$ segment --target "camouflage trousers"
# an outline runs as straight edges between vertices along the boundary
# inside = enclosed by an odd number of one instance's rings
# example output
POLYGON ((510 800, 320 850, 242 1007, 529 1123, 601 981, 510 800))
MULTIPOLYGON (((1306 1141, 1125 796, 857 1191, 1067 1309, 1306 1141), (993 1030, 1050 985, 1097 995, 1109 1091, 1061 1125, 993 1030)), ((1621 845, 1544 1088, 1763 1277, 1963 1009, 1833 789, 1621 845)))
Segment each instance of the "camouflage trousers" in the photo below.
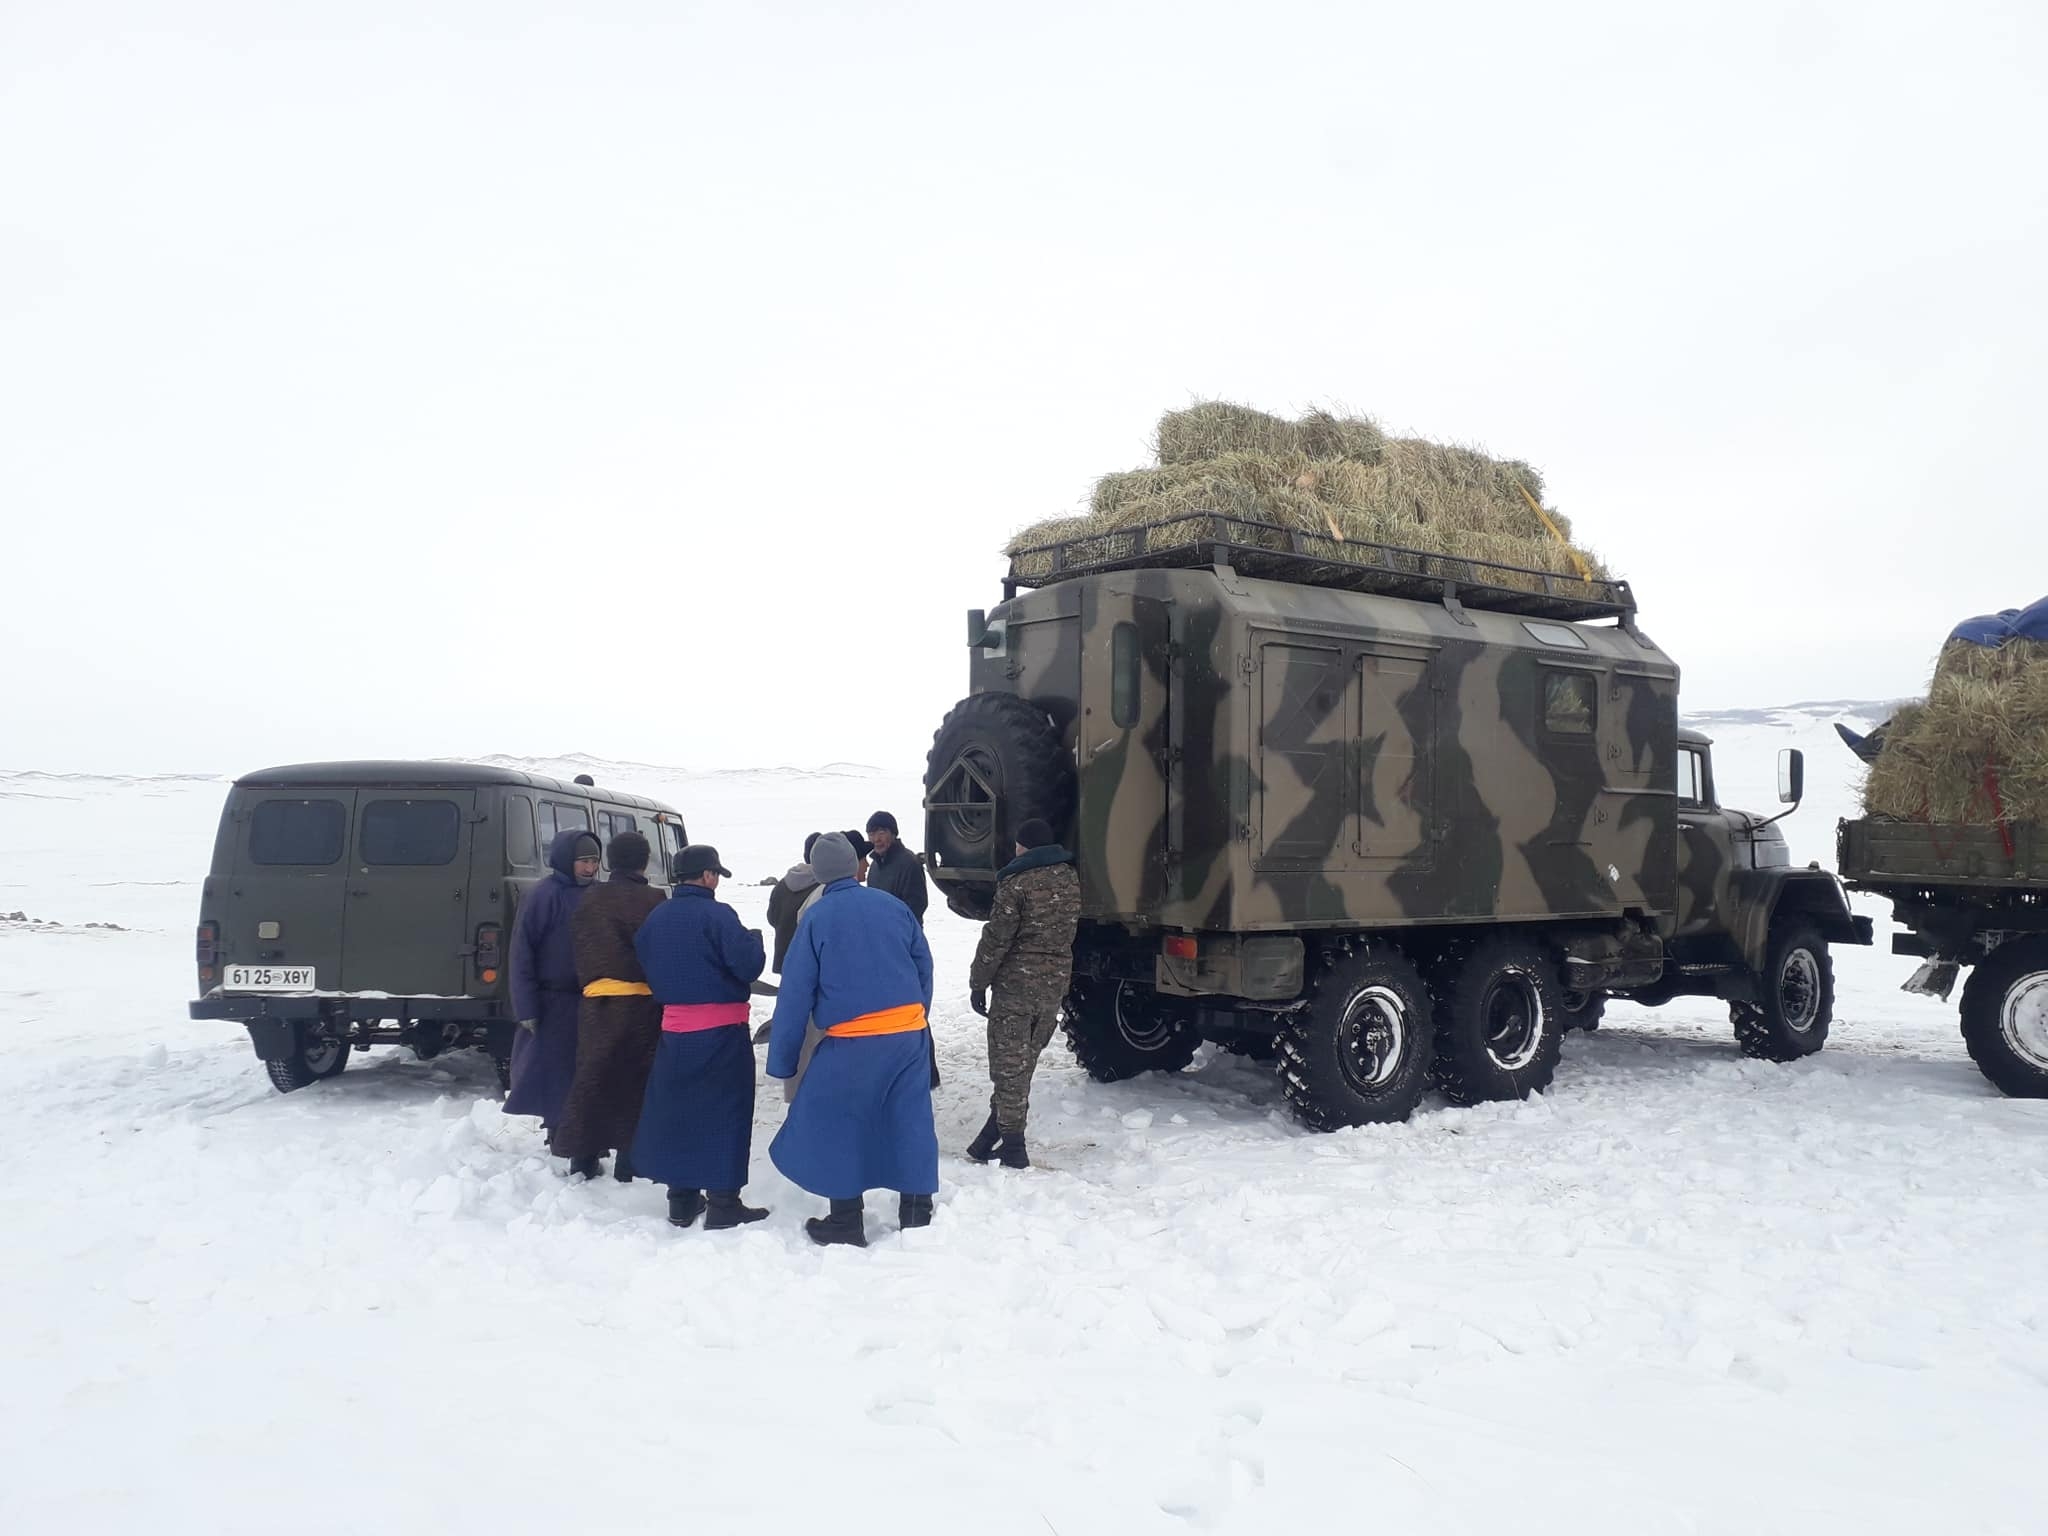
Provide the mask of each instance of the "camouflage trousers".
POLYGON ((1014 988, 996 990, 992 998, 987 1022, 988 1056, 993 1089, 991 1103, 998 1127, 1004 1132, 1023 1133, 1027 1123, 1031 1082, 1037 1062, 1056 1029, 1063 995, 1014 988))

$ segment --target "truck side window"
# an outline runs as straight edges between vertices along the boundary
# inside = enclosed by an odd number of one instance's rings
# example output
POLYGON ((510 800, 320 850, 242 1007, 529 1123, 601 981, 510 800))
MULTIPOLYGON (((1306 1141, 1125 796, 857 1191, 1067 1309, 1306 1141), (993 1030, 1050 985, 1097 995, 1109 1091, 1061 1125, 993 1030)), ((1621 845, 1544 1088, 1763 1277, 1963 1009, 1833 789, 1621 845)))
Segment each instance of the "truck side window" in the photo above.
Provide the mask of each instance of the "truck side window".
POLYGON ((506 797, 505 826, 505 851, 508 862, 515 866, 530 867, 538 863, 538 838, 532 801, 523 795, 512 795, 506 797))
POLYGON ((1681 749, 1678 760, 1678 799, 1683 805, 1704 805, 1704 779, 1701 755, 1696 751, 1689 749, 1681 749))
POLYGON ((1591 734, 1595 730, 1596 684, 1592 674, 1573 671, 1551 670, 1544 673, 1544 726, 1553 733, 1573 735, 1591 734))
POLYGON ((460 847, 462 819, 460 809, 451 801, 429 800, 420 801, 388 799, 367 802, 359 819, 359 851, 364 864, 372 866, 437 866, 452 863, 460 847))
POLYGON ((1125 622, 1115 625, 1112 632, 1111 715, 1113 723, 1120 728, 1129 728, 1138 722, 1141 676, 1137 625, 1125 622))
POLYGON ((344 852, 347 815, 341 802, 332 800, 268 800, 257 805, 252 815, 249 839, 249 858, 256 865, 322 867, 336 863, 344 852))

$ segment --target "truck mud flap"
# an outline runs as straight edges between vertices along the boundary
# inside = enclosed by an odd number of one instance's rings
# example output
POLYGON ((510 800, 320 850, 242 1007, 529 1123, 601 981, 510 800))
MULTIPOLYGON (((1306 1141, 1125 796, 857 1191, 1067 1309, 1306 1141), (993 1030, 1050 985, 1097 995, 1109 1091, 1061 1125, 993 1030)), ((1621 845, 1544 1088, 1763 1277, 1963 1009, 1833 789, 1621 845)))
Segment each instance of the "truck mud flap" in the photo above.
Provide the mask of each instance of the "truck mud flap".
POLYGON ((1924 962, 1902 986, 1901 990, 1912 994, 1934 997, 1946 1001, 1953 990, 1959 975, 1958 962, 1930 958, 1924 962))
POLYGON ((279 1061, 288 1059, 293 1053, 297 1044, 295 1023, 287 1019, 266 1018, 245 1021, 256 1056, 264 1061, 279 1061))

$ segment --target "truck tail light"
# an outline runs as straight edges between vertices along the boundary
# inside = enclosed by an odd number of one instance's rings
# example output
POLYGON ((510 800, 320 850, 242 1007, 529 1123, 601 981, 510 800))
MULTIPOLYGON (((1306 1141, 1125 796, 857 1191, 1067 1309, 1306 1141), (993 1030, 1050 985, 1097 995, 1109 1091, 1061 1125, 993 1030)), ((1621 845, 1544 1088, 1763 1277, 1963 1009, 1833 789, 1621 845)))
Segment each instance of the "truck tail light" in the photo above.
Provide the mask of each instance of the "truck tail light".
POLYGON ((498 979, 501 966, 501 929, 497 923, 486 923, 479 926, 476 934, 475 961, 481 981, 487 985, 495 984, 498 979))
POLYGON ((214 981, 219 957, 219 924, 213 921, 204 921, 197 925, 195 943, 195 957, 199 970, 199 978, 202 983, 214 981))
POLYGON ((1164 941, 1164 953, 1171 958, 1193 961, 1198 957, 1198 942, 1193 935, 1168 936, 1164 941))

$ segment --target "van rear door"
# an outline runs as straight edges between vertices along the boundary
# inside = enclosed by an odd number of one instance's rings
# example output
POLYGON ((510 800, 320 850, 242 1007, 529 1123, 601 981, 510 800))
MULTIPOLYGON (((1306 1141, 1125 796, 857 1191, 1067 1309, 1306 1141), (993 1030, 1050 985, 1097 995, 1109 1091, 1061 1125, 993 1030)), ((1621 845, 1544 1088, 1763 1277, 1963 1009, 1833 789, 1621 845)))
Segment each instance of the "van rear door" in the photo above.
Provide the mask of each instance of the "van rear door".
POLYGON ((340 987, 347 902, 348 854, 357 791, 322 787, 316 790, 236 789, 230 805, 232 858, 228 880, 212 879, 204 918, 219 923, 224 992, 332 991, 340 987), (311 966, 314 972, 310 986, 278 974, 311 966))
POLYGON ((383 791, 359 791, 348 875, 346 943, 341 971, 343 990, 407 996, 462 996, 466 990, 467 888, 476 803, 476 792, 414 789, 383 791))

